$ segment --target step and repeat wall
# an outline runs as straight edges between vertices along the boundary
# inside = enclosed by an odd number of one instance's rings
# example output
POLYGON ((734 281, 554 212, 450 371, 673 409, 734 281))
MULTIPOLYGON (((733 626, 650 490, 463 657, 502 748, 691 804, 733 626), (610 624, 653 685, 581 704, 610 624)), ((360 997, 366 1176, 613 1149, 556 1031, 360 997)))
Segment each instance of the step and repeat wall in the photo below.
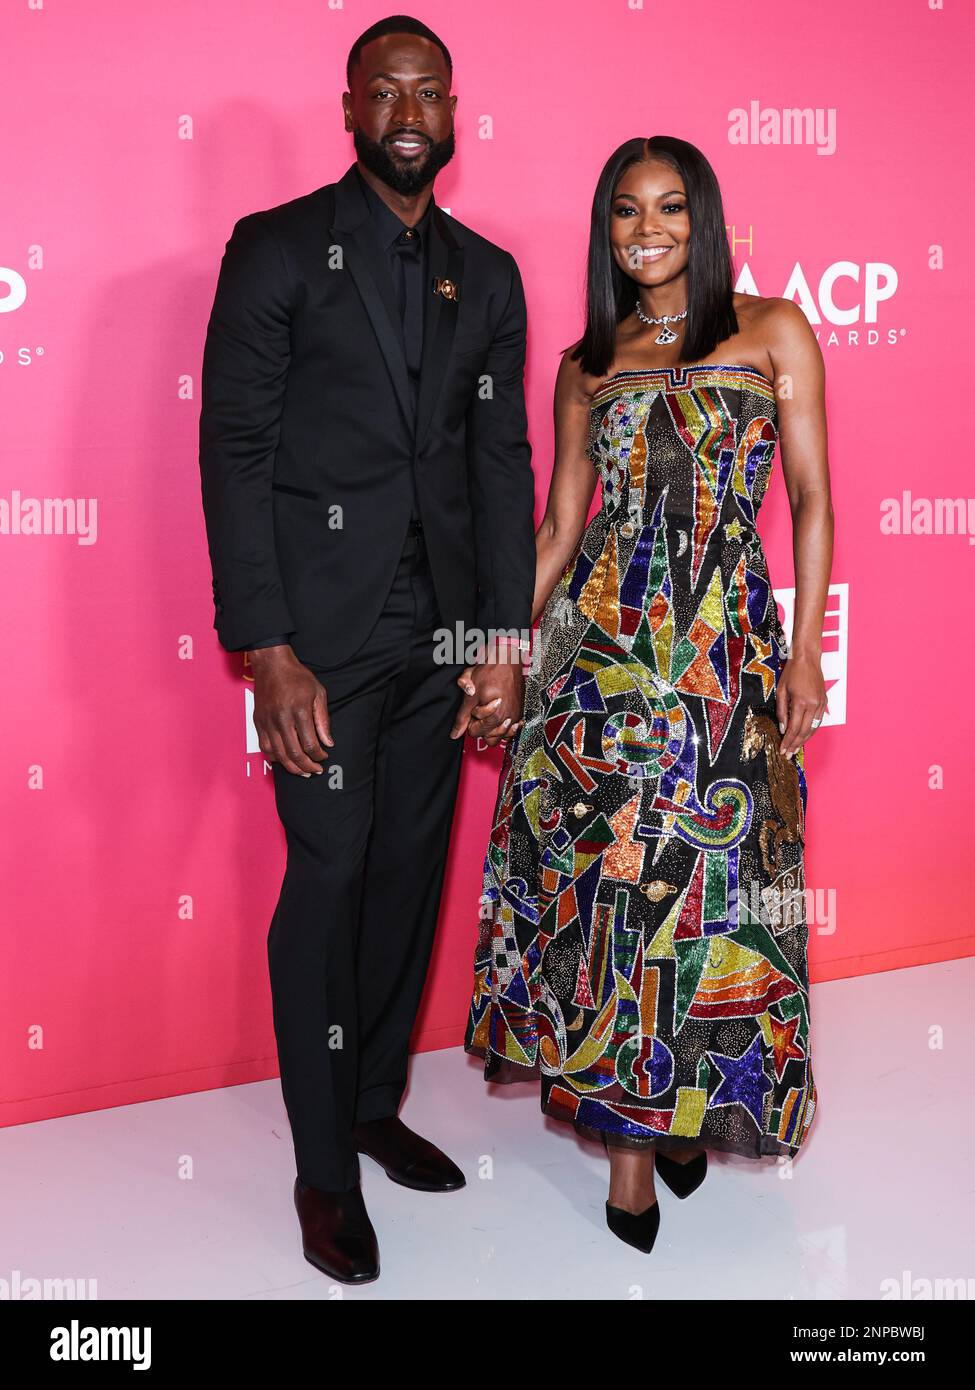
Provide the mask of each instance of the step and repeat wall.
MULTIPOLYGON (((4 175, 0 214, 0 580, 3 594, 2 959, 0 966, 0 1123, 13 1123, 276 1075, 265 944, 286 858, 270 776, 251 729, 252 681, 243 656, 224 653, 215 636, 197 457, 201 352, 220 259, 235 220, 338 179, 355 157, 340 110, 347 53, 357 34, 390 11, 374 3, 250 0, 6 0, 0 22, 4 70, 4 175)), ((812 981, 971 955, 972 621, 975 521, 970 439, 973 190, 969 174, 975 19, 964 0, 822 0, 815 6, 694 0, 670 7, 633 0, 426 1, 413 12, 442 36, 453 56, 458 149, 435 185, 440 206, 517 257, 530 309, 527 393, 540 516, 553 458, 552 391, 561 350, 581 333, 588 218, 597 174, 610 151, 632 136, 680 135, 706 152, 721 182, 739 290, 796 300, 814 326, 826 360, 830 451, 837 535, 823 652, 831 715, 808 746, 807 896, 812 981)), ((483 857, 501 754, 468 745, 435 960, 414 1041, 418 1050, 458 1044, 468 1003, 483 857)), ((789 508, 778 465, 760 524, 785 625, 794 601, 789 508)))

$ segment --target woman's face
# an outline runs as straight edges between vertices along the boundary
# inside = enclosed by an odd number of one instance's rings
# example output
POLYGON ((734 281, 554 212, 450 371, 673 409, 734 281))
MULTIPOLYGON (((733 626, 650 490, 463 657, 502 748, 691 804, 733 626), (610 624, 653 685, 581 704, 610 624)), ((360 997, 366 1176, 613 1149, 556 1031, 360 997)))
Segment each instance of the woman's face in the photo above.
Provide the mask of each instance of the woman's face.
POLYGON ((612 253, 621 270, 639 285, 656 288, 667 284, 686 272, 691 231, 688 204, 681 177, 671 165, 656 160, 651 162, 637 162, 627 168, 618 182, 611 206, 610 233, 612 253))

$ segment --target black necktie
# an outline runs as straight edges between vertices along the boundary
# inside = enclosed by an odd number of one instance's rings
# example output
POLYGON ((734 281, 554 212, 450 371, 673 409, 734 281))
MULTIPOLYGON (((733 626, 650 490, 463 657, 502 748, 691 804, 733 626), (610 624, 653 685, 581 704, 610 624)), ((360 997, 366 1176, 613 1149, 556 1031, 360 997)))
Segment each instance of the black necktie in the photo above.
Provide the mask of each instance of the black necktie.
MULTIPOLYGON (((397 299, 403 329, 405 352, 413 406, 415 417, 418 405, 423 339, 423 306, 422 302, 423 250, 420 233, 416 229, 404 228, 393 244, 392 268, 397 299)), ((415 476, 412 480, 413 495, 412 517, 417 519, 419 512, 415 476)))
POLYGON ((397 238, 394 244, 394 262, 399 309, 404 331, 407 364, 415 396, 418 389, 422 354, 422 305, 421 290, 422 268, 422 248, 420 234, 414 229, 406 228, 397 238))

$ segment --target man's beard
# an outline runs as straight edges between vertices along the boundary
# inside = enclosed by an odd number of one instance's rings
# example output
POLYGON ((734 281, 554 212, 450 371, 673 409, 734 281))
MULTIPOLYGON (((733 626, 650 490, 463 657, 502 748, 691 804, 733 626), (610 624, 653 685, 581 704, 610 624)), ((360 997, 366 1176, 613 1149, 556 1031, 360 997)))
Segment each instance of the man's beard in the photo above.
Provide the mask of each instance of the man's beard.
POLYGON ((455 145, 453 130, 442 142, 428 142, 429 148, 426 158, 419 156, 414 160, 395 163, 383 141, 373 141, 358 128, 354 132, 354 147, 361 163, 383 182, 400 194, 406 196, 415 195, 432 182, 436 175, 453 157, 455 145))

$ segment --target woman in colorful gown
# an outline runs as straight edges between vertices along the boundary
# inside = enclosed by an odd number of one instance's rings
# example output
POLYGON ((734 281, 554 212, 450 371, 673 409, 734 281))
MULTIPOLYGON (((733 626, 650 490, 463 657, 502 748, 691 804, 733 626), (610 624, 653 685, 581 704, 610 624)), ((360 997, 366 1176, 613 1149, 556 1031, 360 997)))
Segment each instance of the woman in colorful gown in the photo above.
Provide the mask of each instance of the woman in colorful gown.
POLYGON ((491 1082, 540 1076, 543 1110, 606 1144, 611 1171, 606 1223, 622 1240, 649 1252, 659 1225, 653 1171, 680 1197, 704 1180, 709 1148, 754 1157, 796 1155, 809 1132, 817 1101, 812 1071, 803 859, 806 799, 803 746, 827 710, 819 656, 832 550, 822 357, 813 332, 795 303, 736 293, 719 186, 699 150, 673 137, 623 143, 602 170, 593 202, 584 336, 562 358, 556 385, 556 458, 546 513, 537 534, 536 634, 522 720, 509 728, 486 864, 466 1049, 483 1058, 491 1082), (778 441, 793 523, 796 593, 791 647, 787 648, 756 523, 778 441), (602 506, 585 524, 598 478, 602 506))

